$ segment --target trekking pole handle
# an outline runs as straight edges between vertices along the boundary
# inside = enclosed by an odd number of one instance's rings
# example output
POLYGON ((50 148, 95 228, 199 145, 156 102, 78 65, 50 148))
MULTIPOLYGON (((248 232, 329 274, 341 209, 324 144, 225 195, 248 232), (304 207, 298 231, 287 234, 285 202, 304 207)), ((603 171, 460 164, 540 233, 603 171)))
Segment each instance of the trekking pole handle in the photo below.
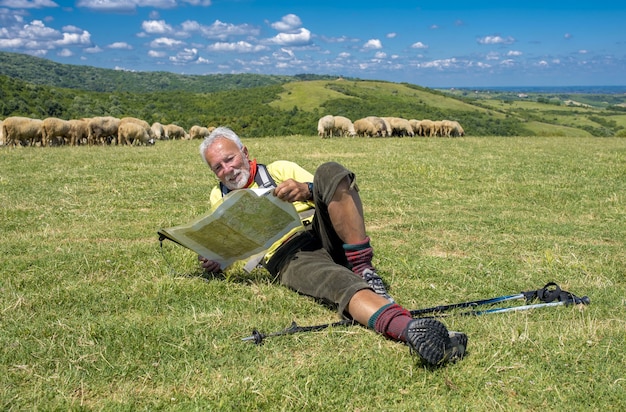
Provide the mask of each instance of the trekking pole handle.
POLYGON ((586 305, 590 304, 590 298, 587 296, 580 297, 574 296, 573 299, 573 303, 576 304, 582 304, 586 305))

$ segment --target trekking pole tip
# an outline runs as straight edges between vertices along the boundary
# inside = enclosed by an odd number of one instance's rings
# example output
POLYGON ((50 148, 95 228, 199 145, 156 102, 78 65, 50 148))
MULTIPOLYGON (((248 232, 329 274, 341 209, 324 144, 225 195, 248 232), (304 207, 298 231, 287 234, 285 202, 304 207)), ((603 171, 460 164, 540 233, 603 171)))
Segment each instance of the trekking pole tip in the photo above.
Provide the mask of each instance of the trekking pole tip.
POLYGON ((258 330, 254 329, 251 336, 245 337, 240 340, 245 341, 252 341, 257 345, 259 345, 263 343, 263 338, 264 340, 265 335, 259 332, 258 330))

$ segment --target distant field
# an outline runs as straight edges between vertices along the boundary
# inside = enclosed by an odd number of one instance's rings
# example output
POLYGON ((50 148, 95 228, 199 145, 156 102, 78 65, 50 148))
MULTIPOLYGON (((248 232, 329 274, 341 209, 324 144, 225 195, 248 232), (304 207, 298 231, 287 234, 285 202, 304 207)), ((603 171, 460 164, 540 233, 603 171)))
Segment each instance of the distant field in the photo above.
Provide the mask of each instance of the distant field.
POLYGON ((469 137, 453 139, 325 139, 298 136, 246 139, 251 155, 263 164, 278 159, 292 159, 311 171, 324 161, 340 161, 356 172, 375 254, 374 262, 398 302, 411 309, 519 293, 554 281, 575 294, 590 296, 589 307, 552 307, 514 313, 465 317, 453 315, 442 320, 452 329, 465 331, 470 338, 468 356, 459 363, 434 371, 422 367, 403 345, 386 340, 364 327, 347 327, 267 339, 263 347, 240 341, 256 328, 263 332, 278 331, 292 324, 313 325, 338 320, 335 311, 276 284, 262 269, 248 275, 235 267, 223 278, 204 278, 198 273, 196 255, 168 241, 160 247, 156 234, 158 228, 184 223, 207 211, 209 190, 217 182, 198 156, 198 141, 164 141, 152 147, 114 147, 0 148, 0 255, 0 410, 176 410, 231 411, 268 410, 336 411, 497 410, 626 410, 626 323, 624 316, 626 305, 626 138, 546 137, 469 137))

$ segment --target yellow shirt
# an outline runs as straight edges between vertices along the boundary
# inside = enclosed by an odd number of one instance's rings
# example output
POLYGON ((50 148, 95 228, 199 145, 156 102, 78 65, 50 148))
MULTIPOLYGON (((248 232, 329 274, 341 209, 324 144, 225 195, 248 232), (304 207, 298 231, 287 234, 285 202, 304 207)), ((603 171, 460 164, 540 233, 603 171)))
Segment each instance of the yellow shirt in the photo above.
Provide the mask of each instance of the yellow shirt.
MULTIPOLYGON (((275 181, 277 185, 290 178, 298 182, 313 182, 313 175, 294 162, 280 160, 266 165, 268 172, 275 181)), ((282 238, 276 242, 269 248, 264 257, 265 261, 269 260, 280 246, 289 238, 298 232, 304 230, 304 224, 302 226, 294 229, 282 238)), ((307 201, 305 202, 294 202, 293 204, 297 212, 301 213, 314 208, 313 201, 307 201)), ((213 206, 222 199, 222 192, 220 186, 218 185, 212 189, 210 196, 210 202, 213 206)), ((258 188, 258 184, 254 181, 246 188, 258 188)), ((312 216, 303 219, 303 223, 310 223, 312 220, 312 216)))

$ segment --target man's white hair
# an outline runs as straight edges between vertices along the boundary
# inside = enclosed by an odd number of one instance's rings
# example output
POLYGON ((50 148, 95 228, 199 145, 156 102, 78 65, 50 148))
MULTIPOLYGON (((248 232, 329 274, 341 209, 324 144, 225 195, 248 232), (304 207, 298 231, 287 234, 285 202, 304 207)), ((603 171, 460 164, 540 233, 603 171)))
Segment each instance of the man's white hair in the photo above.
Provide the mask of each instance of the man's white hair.
POLYGON ((221 126, 213 130, 204 140, 200 145, 199 149, 201 156, 206 164, 210 167, 210 166, 206 158, 206 150, 214 143, 216 139, 221 138, 225 138, 234 142, 241 149, 243 149, 243 144, 241 140, 237 134, 229 128, 221 126))

